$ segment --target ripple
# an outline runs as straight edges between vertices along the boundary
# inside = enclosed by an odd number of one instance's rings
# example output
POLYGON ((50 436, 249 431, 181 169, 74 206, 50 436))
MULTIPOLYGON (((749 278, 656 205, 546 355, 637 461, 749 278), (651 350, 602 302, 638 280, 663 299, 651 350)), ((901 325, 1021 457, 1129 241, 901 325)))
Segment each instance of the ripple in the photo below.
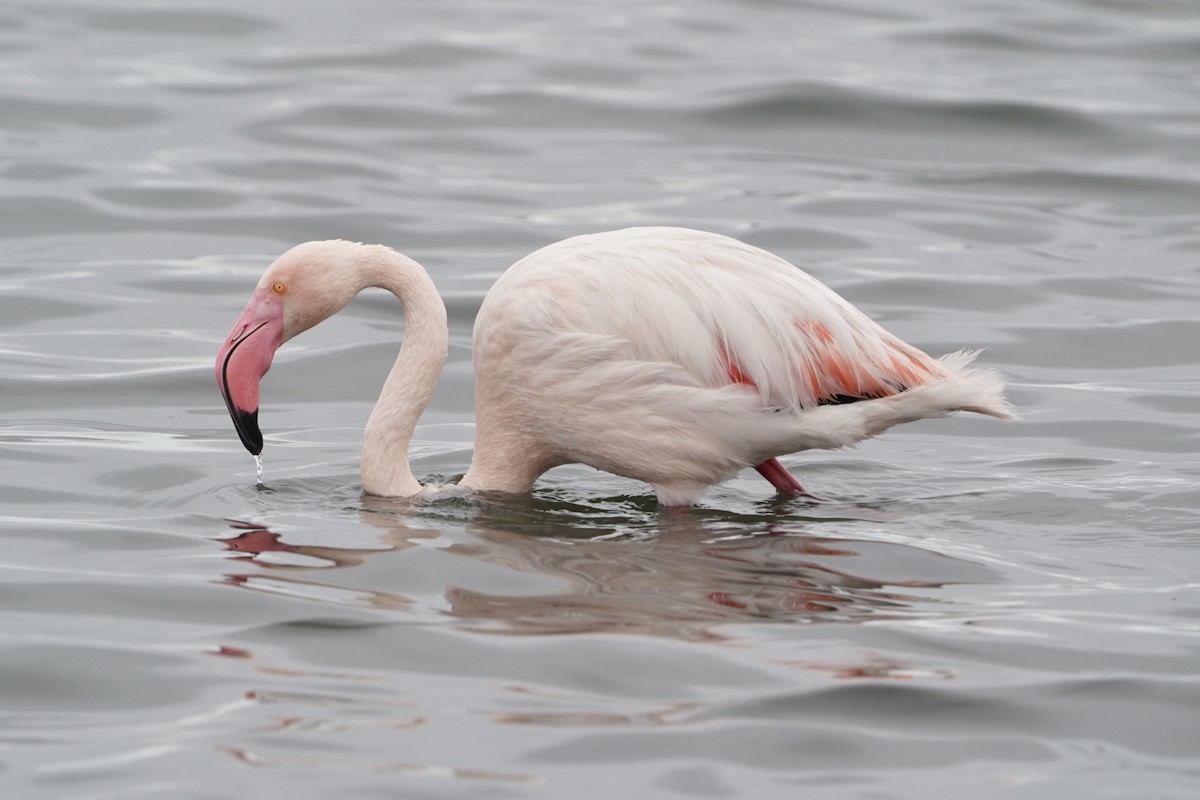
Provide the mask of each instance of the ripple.
POLYGON ((165 119, 164 113, 150 106, 112 103, 99 103, 82 101, 58 102, 5 95, 0 95, 0 129, 25 132, 45 132, 63 126, 108 130, 123 130, 147 126, 165 119))
POLYGON ((901 278, 893 279, 879 278, 863 284, 845 287, 842 293, 856 303, 876 303, 882 305, 901 305, 911 307, 925 307, 994 312, 1009 309, 1024 309, 1046 302, 1043 294, 1030 288, 1013 286, 999 286, 989 282, 969 283, 965 281, 950 281, 943 278, 901 278))
POLYGON ((240 204, 244 199, 237 193, 209 188, 158 186, 154 187, 111 188, 96 190, 96 195, 114 203, 140 209, 173 210, 203 210, 231 208, 240 204))
POLYGON ((1200 413, 1200 396, 1194 395, 1172 394, 1146 394, 1132 399, 1133 402, 1148 408, 1169 413, 1195 415, 1200 413))
POLYGON ((308 182, 331 178, 359 178, 387 182, 397 179, 393 172, 349 162, 331 161, 310 158, 306 159, 258 159, 249 162, 214 165, 217 171, 232 176, 290 182, 308 182))
POLYGON ((80 645, 30 645, 23 647, 4 647, 4 659, 0 665, 0 677, 6 684, 23 686, 22 696, 7 706, 9 711, 78 711, 82 709, 94 712, 154 706, 182 701, 196 696, 215 681, 196 681, 195 676, 174 674, 170 668, 181 660, 159 653, 80 645), (85 678, 73 665, 84 660, 96 669, 85 678))
MULTIPOLYGON (((347 238, 362 241, 375 241, 394 238, 380 233, 402 220, 402 216, 380 212, 364 212, 360 209, 330 213, 297 212, 292 214, 246 213, 232 216, 179 214, 166 218, 115 214, 89 203, 48 196, 27 196, 18 198, 0 198, 0 236, 8 238, 39 237, 70 233, 74 234, 136 232, 189 232, 229 235, 267 236, 287 245, 316 238, 347 238)), ((220 191, 219 196, 232 200, 235 195, 220 191)), ((126 192, 119 196, 137 197, 126 192)))
POLYGON ((257 70, 285 72, 291 74, 313 70, 326 70, 332 68, 359 68, 406 69, 419 68, 434 69, 470 65, 482 60, 502 59, 503 54, 486 48, 443 41, 438 43, 416 42, 398 47, 383 48, 367 51, 360 50, 340 52, 313 52, 307 49, 298 55, 276 55, 245 62, 246 67, 257 70))
POLYGON ((1163 453, 1185 453, 1194 451, 1200 438, 1194 429, 1188 426, 1137 420, 1113 419, 1099 419, 1083 421, 1062 421, 1051 423, 1028 423, 1030 432, 1036 435, 1059 436, 1079 443, 1087 442, 1093 445, 1128 451, 1163 453))
POLYGON ((1049 278, 1040 282, 1041 288, 1078 297, 1120 301, 1131 303, 1178 300, 1182 297, 1200 295, 1200 291, 1183 285, 1158 282, 1153 278, 1148 279, 1073 277, 1049 278))
POLYGON ((1036 704, 1027 701, 992 697, 975 691, 957 690, 910 684, 862 682, 852 684, 846 683, 808 691, 766 696, 716 706, 696 715, 694 719, 786 720, 800 718, 816 723, 823 719, 833 722, 833 718, 874 725, 880 711, 887 718, 904 721, 903 726, 913 731, 931 732, 938 729, 949 731, 996 734, 1006 730, 1019 730, 1044 724, 1044 715, 1036 704))
POLYGON ((862 239, 825 229, 798 227, 789 227, 766 230, 760 229, 742 237, 746 242, 768 250, 778 250, 787 249, 808 251, 825 249, 840 250, 863 249, 870 246, 862 239))
POLYGON ((276 24, 261 17, 232 12, 191 9, 161 9, 145 8, 135 12, 111 10, 89 10, 82 15, 82 20, 86 26, 94 30, 162 36, 201 37, 235 37, 252 35, 277 28, 276 24))
POLYGON ((1200 321, 1179 319, 1158 321, 1133 321, 1083 327, 1030 327, 1011 328, 1010 332, 1026 344, 1027 353, 1023 358, 1026 363, 1041 366, 1058 366, 1099 370, 1115 370, 1125 368, 1148 368, 1197 364, 1195 354, 1175 346, 1177 342, 1200 341, 1200 321))
MULTIPOLYGON (((53 298, 24 296, 19 298, 20 302, 12 302, 3 316, 0 328, 21 329, 35 321, 39 322, 52 319, 67 319, 89 315, 95 313, 94 305, 53 298)), ((8 355, 18 355, 10 351, 8 355)))
POLYGON ((38 181, 42 182, 58 181, 76 178, 90 174, 92 170, 84 166, 62 163, 26 163, 10 165, 3 170, 3 175, 7 178, 14 180, 38 181))
POLYGON ((1141 35, 1127 31, 1120 35, 1108 27, 1100 27, 1093 32, 1077 30, 1065 35, 1049 35, 1026 28, 1003 31, 959 27, 896 34, 898 40, 914 44, 948 47, 968 53, 999 51, 1018 55, 1033 54, 1060 58, 1065 55, 1094 57, 1098 60, 1123 59, 1138 62, 1161 62, 1190 61, 1200 54, 1200 38, 1183 34, 1141 35))
POLYGON ((701 112, 699 116, 714 123, 736 127, 836 125, 861 129, 884 128, 891 132, 939 130, 953 138, 998 136, 1018 133, 1042 142, 1067 140, 1081 147, 1116 147, 1126 140, 1116 129, 1094 116, 1058 107, 1028 103, 972 100, 932 100, 881 94, 855 89, 812 83, 788 83, 759 87, 741 87, 731 93, 734 97, 701 112))
POLYGON ((635 763, 651 758, 690 758, 712 763, 767 769, 773 764, 787 763, 790 770, 827 774, 852 769, 880 770, 890 768, 931 769, 982 757, 1003 762, 1049 761, 1055 752, 1043 744, 1023 738, 984 735, 976 737, 952 736, 921 740, 870 731, 810 726, 806 724, 785 726, 727 723, 715 729, 672 733, 629 731, 618 734, 589 734, 543 748, 529 756, 536 763, 635 763), (648 750, 651 736, 654 742, 653 750, 648 750))
POLYGON ((1200 210, 1199 181, 1177 175, 1149 175, 1125 174, 1109 171, 1021 168, 1010 167, 967 173, 940 172, 919 178, 919 182, 946 188, 963 187, 992 197, 1010 195, 1069 200, 1094 200, 1103 202, 1109 212, 1123 215, 1170 215, 1193 216, 1200 210))

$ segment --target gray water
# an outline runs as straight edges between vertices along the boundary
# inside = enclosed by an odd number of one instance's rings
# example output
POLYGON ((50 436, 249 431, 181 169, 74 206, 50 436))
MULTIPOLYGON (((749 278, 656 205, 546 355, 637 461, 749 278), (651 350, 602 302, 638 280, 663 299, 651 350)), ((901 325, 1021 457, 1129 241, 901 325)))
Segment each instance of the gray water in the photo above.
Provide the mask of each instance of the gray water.
POLYGON ((0 7, 0 752, 0 792, 6 798, 1056 798, 1193 798, 1200 795, 1200 504, 1197 424, 1200 402, 1200 8, 1191 0, 956 0, 801 2, 416 2, 17 0, 0 7), (401 503, 362 497, 356 472, 361 429, 403 331, 395 300, 375 293, 283 349, 262 388, 267 487, 260 491, 212 381, 212 358, 265 265, 293 243, 327 236, 388 243, 425 263, 448 302, 452 359, 413 444, 417 475, 444 482, 466 470, 473 441, 469 330, 483 294, 503 268, 534 248, 569 235, 635 224, 687 225, 732 234, 800 263, 902 337, 936 354, 967 346, 1008 376, 1022 422, 967 417, 913 424, 854 450, 784 459, 827 504, 780 501, 753 471, 714 490, 693 513, 664 514, 645 486, 576 466, 551 471, 531 496, 401 503))

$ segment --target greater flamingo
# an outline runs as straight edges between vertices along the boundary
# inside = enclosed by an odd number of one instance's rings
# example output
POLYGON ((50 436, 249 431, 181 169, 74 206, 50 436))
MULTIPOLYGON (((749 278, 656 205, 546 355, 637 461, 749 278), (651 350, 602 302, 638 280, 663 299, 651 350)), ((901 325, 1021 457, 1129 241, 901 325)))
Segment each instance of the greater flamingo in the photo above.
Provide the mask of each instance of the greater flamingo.
MULTIPOLYGON (((829 288, 780 257, 726 236, 680 228, 634 228, 571 238, 543 248, 518 261, 500 277, 480 307, 473 334, 477 426, 474 457, 460 485, 476 491, 526 492, 548 468, 576 462, 650 483, 664 505, 691 505, 710 486, 752 465, 782 493, 808 494, 775 457, 813 448, 840 448, 874 436, 896 424, 963 411, 1010 418, 1001 378, 993 371, 967 367, 975 354, 962 351, 937 360, 885 331, 829 288)), ((422 266, 388 247, 336 240, 303 243, 286 252, 268 268, 215 360, 217 381, 242 443, 256 456, 264 446, 258 423, 259 385, 279 345, 340 311, 363 289, 377 286, 395 294, 403 306, 405 328, 402 346, 364 431, 361 472, 365 493, 408 497, 422 490, 408 465, 408 445, 448 354, 446 307, 422 266)))

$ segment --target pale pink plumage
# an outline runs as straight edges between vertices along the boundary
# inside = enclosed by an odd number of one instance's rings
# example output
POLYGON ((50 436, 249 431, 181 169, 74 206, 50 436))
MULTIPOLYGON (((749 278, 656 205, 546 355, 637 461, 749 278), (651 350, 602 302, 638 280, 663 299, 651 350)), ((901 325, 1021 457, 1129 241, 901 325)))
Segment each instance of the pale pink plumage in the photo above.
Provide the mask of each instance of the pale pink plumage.
MULTIPOLYGON (((973 354, 960 353, 937 360, 893 337, 823 284, 777 256, 725 236, 675 228, 637 228, 571 238, 536 251, 508 269, 489 292, 478 314, 474 335, 477 428, 475 457, 461 484, 476 490, 526 491, 545 470, 560 464, 578 462, 651 483, 663 503, 694 503, 706 487, 753 465, 778 488, 799 490, 799 486, 773 458, 806 449, 842 447, 874 435, 898 423, 967 410, 1004 418, 1010 415, 997 374, 967 366, 973 354)), ((420 489, 407 466, 407 445, 417 418, 431 394, 446 353, 445 310, 430 280, 416 263, 386 248, 320 241, 295 247, 269 268, 258 290, 285 280, 283 340, 336 312, 366 285, 393 290, 405 305, 406 340, 366 430, 363 465, 364 487, 373 494, 407 495, 420 489)), ((235 351, 257 320, 253 300, 217 359, 218 380, 246 442, 238 415, 254 411, 230 395, 234 377, 246 384, 235 351)))

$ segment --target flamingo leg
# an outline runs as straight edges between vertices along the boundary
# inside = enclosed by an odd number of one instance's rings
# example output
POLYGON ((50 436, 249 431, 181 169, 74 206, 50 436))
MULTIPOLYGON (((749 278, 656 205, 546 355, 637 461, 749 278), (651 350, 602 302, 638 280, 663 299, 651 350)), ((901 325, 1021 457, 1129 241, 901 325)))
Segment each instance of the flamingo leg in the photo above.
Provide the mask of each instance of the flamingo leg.
POLYGON ((777 459, 773 458, 754 466, 756 470, 781 493, 817 499, 814 495, 808 492, 786 468, 777 459))

